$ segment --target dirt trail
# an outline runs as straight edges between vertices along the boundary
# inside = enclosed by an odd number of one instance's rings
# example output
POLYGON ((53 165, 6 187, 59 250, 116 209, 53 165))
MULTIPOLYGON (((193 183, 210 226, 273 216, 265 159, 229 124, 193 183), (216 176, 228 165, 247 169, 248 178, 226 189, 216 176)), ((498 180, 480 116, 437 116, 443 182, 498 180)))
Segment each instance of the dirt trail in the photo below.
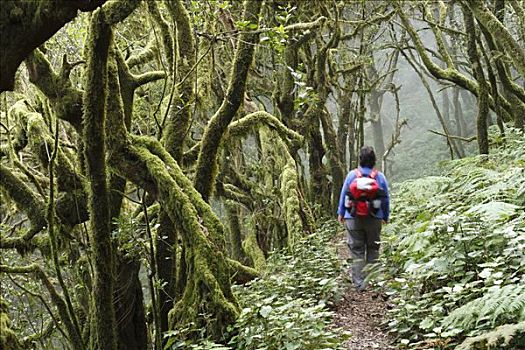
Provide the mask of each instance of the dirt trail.
MULTIPOLYGON (((353 350, 358 350, 377 349, 382 350, 395 349, 391 338, 381 325, 387 312, 387 307, 386 303, 378 293, 370 291, 359 292, 349 283, 340 302, 336 308, 333 322, 335 327, 340 327, 351 334, 351 338, 345 342, 346 349, 353 350)), ((349 259, 349 251, 345 241, 345 234, 342 233, 337 236, 336 242, 339 256, 343 261, 349 259)))

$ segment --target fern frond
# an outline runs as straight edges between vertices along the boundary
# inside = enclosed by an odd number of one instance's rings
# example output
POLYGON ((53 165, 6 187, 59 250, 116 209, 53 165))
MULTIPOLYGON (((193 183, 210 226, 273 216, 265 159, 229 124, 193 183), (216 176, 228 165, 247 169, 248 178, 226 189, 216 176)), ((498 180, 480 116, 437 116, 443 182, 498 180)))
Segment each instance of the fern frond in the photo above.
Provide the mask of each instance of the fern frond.
POLYGON ((503 303, 496 309, 492 320, 493 324, 497 318, 501 315, 507 314, 510 315, 520 315, 525 308, 525 287, 520 289, 516 287, 515 293, 509 296, 509 303, 503 303))
POLYGON ((471 329, 480 322, 486 320, 491 320, 492 325, 497 324, 497 321, 504 316, 506 320, 519 320, 525 309, 525 285, 519 284, 513 284, 498 288, 491 289, 481 297, 471 301, 450 313, 443 321, 443 325, 453 328, 471 329))
POLYGON ((525 346, 525 322, 521 322, 516 324, 507 324, 500 326, 495 329, 475 337, 469 337, 455 349, 457 350, 470 350, 493 349, 523 349, 525 346))

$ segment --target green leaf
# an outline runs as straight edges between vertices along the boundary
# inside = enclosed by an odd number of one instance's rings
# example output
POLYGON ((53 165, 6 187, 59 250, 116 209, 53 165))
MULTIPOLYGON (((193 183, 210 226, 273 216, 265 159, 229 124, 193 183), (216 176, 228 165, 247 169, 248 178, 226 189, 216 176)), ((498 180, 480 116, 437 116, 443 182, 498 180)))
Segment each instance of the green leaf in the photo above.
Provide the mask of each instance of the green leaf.
POLYGON ((469 209, 466 213, 472 215, 479 215, 483 221, 496 221, 505 220, 514 215, 515 215, 519 207, 515 205, 503 202, 498 201, 494 201, 488 203, 476 205, 469 209))
POLYGON ((268 305, 266 305, 262 307, 260 311, 260 315, 264 318, 268 318, 267 317, 272 310, 272 307, 268 305))

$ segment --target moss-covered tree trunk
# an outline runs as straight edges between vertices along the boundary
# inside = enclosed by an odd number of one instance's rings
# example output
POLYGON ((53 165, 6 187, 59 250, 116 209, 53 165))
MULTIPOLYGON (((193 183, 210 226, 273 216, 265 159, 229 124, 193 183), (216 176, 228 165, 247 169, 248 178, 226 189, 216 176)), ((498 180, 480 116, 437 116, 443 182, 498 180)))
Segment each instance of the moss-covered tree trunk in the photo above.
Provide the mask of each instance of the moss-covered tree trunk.
MULTIPOLYGON (((191 108, 194 98, 193 86, 196 78, 191 71, 196 62, 195 41, 188 13, 181 0, 171 0, 166 3, 175 27, 175 32, 172 36, 174 52, 165 52, 168 57, 173 56, 173 66, 171 70, 173 74, 172 85, 176 96, 169 107, 167 122, 163 136, 163 143, 166 149, 179 164, 182 160, 185 142, 191 122, 191 108), (180 88, 176 86, 180 83, 180 88)), ((173 306, 176 297, 177 259, 178 234, 176 225, 171 220, 167 211, 163 207, 159 219, 159 225, 156 244, 158 278, 164 286, 159 292, 160 316, 160 329, 164 332, 168 330, 168 313, 173 306)), ((181 253, 181 259, 185 259, 185 255, 181 253)), ((180 284, 184 285, 185 281, 181 279, 180 284)), ((164 50, 169 50, 171 46, 167 46, 164 50)))
POLYGON ((246 263, 248 259, 247 258, 242 245, 243 240, 242 229, 240 218, 240 209, 237 204, 226 201, 225 205, 226 205, 229 233, 229 237, 228 241, 230 256, 233 259, 242 263, 246 263))
POLYGON ((488 133, 487 119, 489 114, 489 97, 488 84, 487 84, 479 56, 476 41, 477 32, 472 14, 468 9, 464 7, 463 12, 465 24, 465 30, 468 35, 467 50, 474 74, 479 86, 479 90, 477 98, 478 102, 477 127, 477 135, 479 154, 488 154, 489 150, 488 133))
MULTIPOLYGON (((119 174, 143 188, 156 198, 168 214, 171 221, 177 223, 185 249, 185 258, 187 277, 182 297, 177 302, 169 314, 170 328, 186 327, 192 324, 205 330, 206 334, 217 339, 225 332, 227 326, 235 320, 239 312, 237 302, 230 289, 230 267, 225 256, 224 228, 210 208, 193 186, 191 182, 184 174, 174 159, 159 142, 153 139, 134 137, 128 134, 124 125, 124 112, 118 84, 112 83, 113 100, 108 105, 108 129, 112 131, 108 143, 111 147, 110 153, 110 163, 119 174)), ((110 82, 116 79, 116 63, 113 59, 110 64, 110 82)))
MULTIPOLYGON (((514 81, 511 77, 507 60, 493 59, 497 75, 501 84, 502 94, 508 99, 511 106, 511 115, 513 116, 515 126, 523 129, 525 124, 525 89, 514 81)), ((480 24, 480 29, 484 37, 491 55, 493 55, 504 50, 501 44, 487 29, 483 24, 480 24)), ((505 17, 505 2, 500 0, 495 1, 494 14, 502 24, 504 23, 505 17)))
POLYGON ((464 0, 463 3, 470 9, 477 20, 486 27, 489 32, 495 37, 497 37, 502 46, 505 50, 506 54, 510 57, 515 67, 522 77, 525 77, 525 49, 515 40, 510 32, 486 6, 482 0, 464 0))
MULTIPOLYGON (((252 62, 256 42, 259 37, 257 31, 247 31, 240 35, 230 75, 230 79, 225 97, 221 105, 218 110, 207 124, 201 143, 201 149, 198 157, 195 181, 195 187, 201 194, 204 200, 208 201, 211 195, 217 174, 217 156, 220 144, 230 122, 231 122, 239 108, 244 97, 248 72, 252 62)), ((258 25, 262 1, 256 0, 247 0, 244 4, 244 11, 243 20, 258 25)))
POLYGON ((110 44, 112 40, 112 31, 111 26, 123 20, 139 5, 139 0, 130 1, 115 1, 100 9, 95 11, 91 19, 87 43, 86 58, 87 62, 84 80, 85 91, 83 97, 83 140, 86 169, 86 175, 89 185, 88 210, 90 215, 89 236, 92 249, 92 263, 94 267, 94 274, 93 289, 90 308, 90 349, 117 349, 117 339, 115 310, 114 305, 115 261, 112 249, 111 234, 111 219, 110 196, 106 160, 106 111, 107 101, 115 98, 108 93, 108 68, 107 64, 110 44))
POLYGON ((83 136, 86 165, 86 173, 89 183, 89 192, 88 207, 90 215, 89 231, 90 243, 93 250, 92 259, 95 272, 91 302, 91 328, 90 349, 117 350, 116 323, 113 301, 114 279, 114 261, 110 236, 110 216, 108 183, 106 165, 105 125, 107 89, 107 62, 112 30, 105 20, 105 13, 101 10, 97 10, 92 16, 87 47, 86 88, 83 99, 84 107, 84 129, 83 136))

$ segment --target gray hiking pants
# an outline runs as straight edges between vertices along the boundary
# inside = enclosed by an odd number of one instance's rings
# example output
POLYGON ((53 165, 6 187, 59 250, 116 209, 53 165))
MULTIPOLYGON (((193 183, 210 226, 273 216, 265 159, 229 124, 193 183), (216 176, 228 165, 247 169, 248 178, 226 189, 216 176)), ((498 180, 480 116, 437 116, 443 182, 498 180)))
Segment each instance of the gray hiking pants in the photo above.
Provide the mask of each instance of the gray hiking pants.
POLYGON ((345 219, 345 226, 347 230, 347 243, 353 259, 352 270, 352 280, 355 286, 359 289, 363 289, 365 276, 363 269, 367 263, 372 263, 378 260, 380 244, 379 245, 381 227, 382 225, 381 220, 373 217, 368 217, 364 218, 345 219))

